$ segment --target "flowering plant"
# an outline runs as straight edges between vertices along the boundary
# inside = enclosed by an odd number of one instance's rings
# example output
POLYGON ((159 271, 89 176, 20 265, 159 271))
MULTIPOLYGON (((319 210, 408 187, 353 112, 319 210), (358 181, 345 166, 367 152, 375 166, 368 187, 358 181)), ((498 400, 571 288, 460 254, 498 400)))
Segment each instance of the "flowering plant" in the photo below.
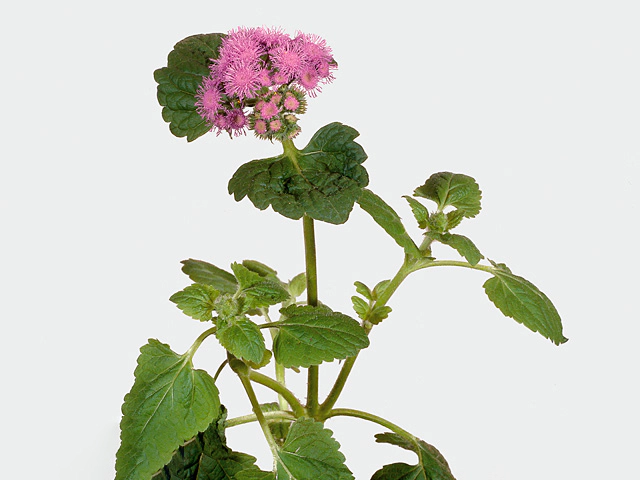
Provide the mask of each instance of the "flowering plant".
POLYGON ((277 29, 241 28, 225 34, 194 35, 177 43, 169 55, 167 66, 154 72, 163 116, 173 134, 191 141, 208 132, 228 133, 231 138, 252 131, 257 138, 280 142, 284 150, 279 156, 255 160, 240 166, 229 182, 229 191, 238 202, 246 197, 261 211, 269 207, 287 218, 303 221, 305 255, 305 271, 284 282, 273 268, 251 259, 232 264, 229 271, 202 260, 184 259, 182 269, 193 282, 170 298, 188 316, 208 326, 184 354, 175 353, 169 346, 151 338, 141 349, 133 387, 124 398, 120 448, 116 456, 116 480, 198 480, 353 479, 326 420, 339 416, 350 416, 373 422, 389 431, 376 435, 376 441, 410 450, 418 456, 415 464, 395 463, 381 467, 373 476, 374 480, 427 479, 450 480, 455 479, 444 457, 436 448, 388 420, 361 410, 335 407, 361 350, 370 346, 369 332, 392 313, 388 302, 406 277, 418 271, 443 265, 482 271, 491 276, 483 285, 488 297, 502 313, 558 344, 566 342, 558 313, 548 297, 526 279, 512 273, 506 265, 486 259, 470 239, 453 231, 463 220, 475 217, 481 210, 481 191, 473 178, 459 173, 437 172, 405 198, 424 237, 417 243, 407 232, 399 216, 385 201, 367 188, 369 178, 362 164, 367 158, 354 128, 335 122, 321 128, 304 148, 298 149, 292 141, 300 133, 299 116, 307 110, 307 97, 315 97, 333 78, 337 65, 326 42, 318 36, 300 33, 293 38, 277 29), (355 317, 335 311, 318 300, 314 222, 345 223, 356 203, 398 244, 404 257, 398 270, 391 278, 377 282, 372 288, 357 280, 351 299, 355 317), (273 455, 273 470, 261 471, 253 456, 231 450, 226 444, 225 429, 249 422, 258 422, 273 455), (238 377, 252 406, 252 414, 228 419, 215 381, 227 366, 238 377), (207 338, 215 336, 227 356, 214 376, 193 367, 193 356, 207 338), (317 387, 321 363, 342 360, 342 367, 328 396, 321 401, 317 387), (307 370, 306 400, 287 387, 286 370, 307 370), (431 248, 435 242, 452 248, 462 259, 436 259, 431 248), (278 402, 261 403, 253 387, 257 383, 271 390, 278 402))

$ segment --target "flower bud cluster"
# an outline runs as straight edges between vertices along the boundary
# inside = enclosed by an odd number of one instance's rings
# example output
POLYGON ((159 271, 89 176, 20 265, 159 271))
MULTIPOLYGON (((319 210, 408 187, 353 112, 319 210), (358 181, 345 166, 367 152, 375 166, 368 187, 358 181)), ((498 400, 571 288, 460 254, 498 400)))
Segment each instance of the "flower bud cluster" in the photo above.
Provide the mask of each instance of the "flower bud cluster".
POLYGON ((315 97, 321 90, 322 85, 332 81, 336 64, 324 39, 314 35, 299 33, 293 38, 279 30, 262 28, 240 28, 230 32, 222 41, 217 58, 212 61, 209 76, 205 77, 196 95, 196 106, 198 112, 218 135, 225 130, 231 136, 244 134, 247 128, 254 131, 259 138, 270 139, 294 138, 300 130, 296 115, 306 111, 306 94, 315 97))

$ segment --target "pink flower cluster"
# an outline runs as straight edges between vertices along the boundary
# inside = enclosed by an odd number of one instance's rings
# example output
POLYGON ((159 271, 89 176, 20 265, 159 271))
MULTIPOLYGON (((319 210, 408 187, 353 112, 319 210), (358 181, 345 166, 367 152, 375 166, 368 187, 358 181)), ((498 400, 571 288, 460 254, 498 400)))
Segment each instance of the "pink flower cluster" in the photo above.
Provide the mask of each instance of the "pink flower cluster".
POLYGON ((259 28, 239 28, 230 32, 223 40, 216 59, 212 61, 209 77, 205 77, 196 95, 197 111, 219 135, 223 130, 231 135, 243 135, 247 128, 253 130, 258 137, 268 139, 283 139, 295 137, 300 131, 295 114, 302 114, 306 109, 305 93, 314 98, 321 90, 322 85, 331 82, 336 64, 324 39, 315 35, 299 33, 293 38, 277 29, 259 28))

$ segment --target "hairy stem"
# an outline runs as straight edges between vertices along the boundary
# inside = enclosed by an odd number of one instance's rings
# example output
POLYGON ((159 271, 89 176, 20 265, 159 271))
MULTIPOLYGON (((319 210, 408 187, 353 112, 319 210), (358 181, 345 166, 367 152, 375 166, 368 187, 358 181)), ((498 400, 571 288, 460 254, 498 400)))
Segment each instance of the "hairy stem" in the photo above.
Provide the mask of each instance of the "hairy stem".
MULTIPOLYGON (((303 215, 303 226, 305 253, 306 276, 307 290, 307 304, 313 306, 318 306, 317 266, 314 223, 313 218, 303 215)), ((307 395, 307 410, 312 417, 316 414, 318 407, 319 373, 319 366, 313 365, 308 368, 307 395)))
POLYGON ((340 408, 338 409, 333 409, 327 413, 326 418, 330 418, 338 416, 348 416, 363 419, 380 425, 405 438, 411 442, 417 444, 418 439, 415 436, 388 420, 370 413, 353 409, 340 408))
POLYGON ((304 416, 306 412, 304 408, 294 394, 281 383, 268 376, 255 371, 250 371, 248 377, 251 381, 265 386, 276 392, 285 400, 286 404, 284 410, 288 406, 290 406, 296 417, 304 416))
MULTIPOLYGON (((296 418, 292 412, 284 410, 279 411, 263 412, 263 416, 267 422, 271 421, 280 420, 289 420, 294 421, 296 418)), ((250 414, 246 415, 229 419, 224 422, 224 427, 228 428, 253 422, 259 420, 255 414, 250 414)))

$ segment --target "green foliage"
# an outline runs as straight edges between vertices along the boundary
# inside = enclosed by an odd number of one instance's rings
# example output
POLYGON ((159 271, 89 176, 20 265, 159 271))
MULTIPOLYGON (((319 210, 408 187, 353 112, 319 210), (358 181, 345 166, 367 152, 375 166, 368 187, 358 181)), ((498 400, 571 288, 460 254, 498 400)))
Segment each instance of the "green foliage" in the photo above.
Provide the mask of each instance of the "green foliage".
POLYGON ((387 203, 374 193, 364 188, 358 202, 361 208, 371 215, 374 220, 404 249, 407 254, 418 258, 422 255, 413 241, 406 231, 399 216, 387 203))
POLYGON ((265 277, 241 264, 235 263, 231 266, 240 287, 241 292, 245 298, 245 305, 247 309, 254 308, 264 307, 283 302, 289 298, 289 293, 286 287, 279 281, 270 279, 272 275, 265 277))
POLYGON ((212 313, 215 308, 215 301, 221 293, 210 285, 198 284, 197 283, 187 287, 181 291, 174 294, 170 297, 170 301, 174 302, 185 314, 195 319, 202 321, 207 321, 212 320, 212 313))
POLYGON ((262 277, 266 277, 277 278, 277 271, 270 267, 260 262, 253 260, 243 260, 242 265, 251 271, 257 273, 262 277))
POLYGON ((355 478, 345 464, 345 458, 339 450, 340 445, 332 436, 332 431, 323 427, 322 423, 306 418, 300 418, 291 425, 289 433, 284 444, 278 453, 278 480, 288 479, 295 480, 351 480, 355 478))
POLYGON ((297 306, 293 305, 280 310, 284 318, 277 323, 278 332, 274 341, 274 354, 276 361, 289 368, 296 367, 307 367, 336 359, 344 359, 357 353, 360 349, 365 348, 369 345, 369 340, 364 330, 356 320, 339 312, 334 312, 326 306, 297 306))
POLYGON ((361 298, 357 296, 352 296, 351 299, 354 311, 355 311, 359 318, 365 320, 370 308, 370 304, 361 298))
POLYGON ((220 318, 218 322, 218 328, 216 332, 216 336, 223 347, 236 357, 249 361, 256 365, 261 364, 265 355, 265 340, 258 326, 247 318, 243 316, 237 316, 233 317, 220 318))
POLYGON ((368 300, 372 300, 373 299, 371 290, 364 283, 357 281, 354 284, 356 288, 356 292, 361 295, 368 300))
POLYGON ((472 265, 476 265, 484 257, 470 239, 464 236, 455 234, 446 233, 428 232, 428 236, 434 240, 449 246, 453 248, 472 265))
POLYGON ((189 259, 181 262, 183 265, 182 270, 193 282, 203 284, 210 285, 222 293, 235 293, 237 289, 237 282, 235 278, 232 274, 209 263, 199 260, 189 259))
POLYGON ((304 149, 298 150, 292 145, 285 145, 285 152, 280 156, 248 162, 240 167, 229 182, 229 193, 233 194, 237 202, 247 196, 258 209, 263 210, 270 206, 277 212, 288 218, 299 219, 305 214, 314 219, 334 224, 345 223, 362 190, 368 183, 368 176, 361 164, 368 158, 361 146, 353 141, 359 134, 355 129, 336 122, 328 125, 319 130, 304 149))
POLYGON ((513 318, 533 331, 539 333, 557 345, 565 343, 568 339, 563 336, 560 316, 549 298, 534 285, 525 279, 514 274, 503 264, 496 264, 492 262, 494 266, 493 272, 494 276, 485 282, 483 286, 488 297, 502 312, 506 316, 513 318))
POLYGON ((426 207, 421 203, 413 198, 409 196, 404 196, 411 208, 413 214, 418 224, 419 228, 423 229, 427 229, 427 222, 429 217, 429 213, 426 207))
POLYGON ((437 203, 439 211, 443 211, 446 206, 452 206, 457 208, 461 212, 464 217, 474 217, 480 212, 481 206, 481 192, 478 185, 473 178, 462 174, 456 174, 449 172, 441 172, 432 175, 425 183, 414 191, 415 196, 427 198, 437 203))
POLYGON ((410 465, 403 463, 397 463, 385 466, 373 475, 372 480, 455 480, 446 461, 440 452, 433 446, 417 438, 413 443, 397 434, 393 433, 376 434, 376 442, 392 444, 411 451, 417 454, 419 460, 417 465, 410 465))
POLYGON ((169 462, 174 451, 187 440, 204 430, 221 413, 218 391, 212 378, 205 371, 193 369, 190 352, 180 356, 173 352, 169 346, 151 338, 148 344, 142 347, 135 373, 135 382, 130 392, 126 395, 122 409, 123 417, 121 423, 121 445, 116 456, 116 480, 148 480, 152 474, 169 462))
POLYGON ((160 68, 154 72, 154 79, 158 83, 157 94, 158 101, 163 108, 162 113, 163 119, 170 124, 170 132, 178 137, 187 137, 187 141, 191 142, 210 130, 210 127, 196 111, 195 96, 204 76, 209 75, 209 66, 212 60, 218 57, 218 49, 225 34, 213 33, 196 35, 185 38, 176 44, 168 57, 167 67, 160 68))
POLYGON ((303 271, 303 273, 296 275, 288 284, 287 288, 290 295, 294 299, 300 296, 306 289, 306 275, 303 271))
POLYGON ((205 431, 198 434, 176 450, 170 462, 152 476, 152 480, 233 480, 238 479, 241 472, 246 474, 260 472, 259 468, 255 465, 256 459, 252 456, 243 453, 235 452, 227 446, 223 427, 226 414, 223 414, 214 420, 205 431))

